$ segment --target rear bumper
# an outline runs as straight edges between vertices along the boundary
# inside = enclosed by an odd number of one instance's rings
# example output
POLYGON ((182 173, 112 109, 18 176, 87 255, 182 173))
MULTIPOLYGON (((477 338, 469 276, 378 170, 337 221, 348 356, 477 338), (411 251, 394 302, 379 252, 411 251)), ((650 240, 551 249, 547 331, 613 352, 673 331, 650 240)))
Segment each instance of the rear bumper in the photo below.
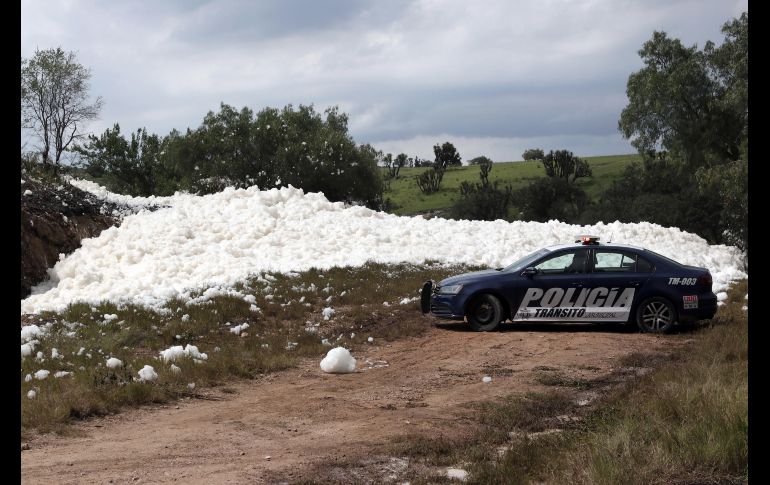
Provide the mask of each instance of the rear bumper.
POLYGON ((711 293, 704 295, 699 295, 698 308, 694 309, 684 309, 682 307, 679 311, 680 320, 685 321, 690 321, 708 319, 713 318, 716 313, 718 305, 717 304, 717 298, 715 294, 711 293))

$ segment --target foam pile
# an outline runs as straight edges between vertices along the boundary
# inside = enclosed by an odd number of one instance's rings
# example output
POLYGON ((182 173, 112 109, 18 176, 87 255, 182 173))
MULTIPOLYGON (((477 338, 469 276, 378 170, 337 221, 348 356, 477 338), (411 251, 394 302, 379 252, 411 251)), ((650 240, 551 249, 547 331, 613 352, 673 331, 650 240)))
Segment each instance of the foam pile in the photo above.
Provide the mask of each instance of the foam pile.
POLYGON ((602 240, 645 247, 685 264, 706 267, 712 272, 715 292, 724 291, 732 280, 747 277, 742 270, 742 253, 732 246, 710 245, 697 235, 649 223, 624 224, 618 222, 581 226, 554 221, 545 222, 465 221, 399 216, 329 201, 320 193, 306 193, 291 186, 261 191, 256 187, 233 189, 202 196, 180 193, 164 198, 135 198, 113 194, 94 184, 80 181, 76 185, 101 197, 140 207, 158 203, 165 206, 153 211, 142 210, 125 218, 120 226, 107 229, 96 238, 84 239, 81 247, 49 269, 51 280, 33 288, 30 296, 21 302, 21 313, 38 313, 45 310, 61 311, 72 302, 96 304, 104 300, 134 303, 157 309, 172 297, 192 301, 204 291, 227 292, 239 281, 268 272, 285 273, 338 266, 358 266, 367 262, 420 264, 429 259, 448 263, 502 267, 543 246, 573 242, 576 234, 588 233, 600 236, 602 240))

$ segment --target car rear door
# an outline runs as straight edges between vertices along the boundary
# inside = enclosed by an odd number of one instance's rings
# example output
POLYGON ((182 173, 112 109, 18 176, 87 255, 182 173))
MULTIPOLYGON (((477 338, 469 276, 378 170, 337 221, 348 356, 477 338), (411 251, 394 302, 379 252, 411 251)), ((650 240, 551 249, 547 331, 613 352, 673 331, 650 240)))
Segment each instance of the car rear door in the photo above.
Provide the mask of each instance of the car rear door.
POLYGON ((586 300, 586 310, 585 319, 598 322, 625 322, 629 320, 634 302, 642 295, 651 275, 653 266, 635 251, 616 248, 604 248, 598 247, 593 249, 593 257, 587 284, 591 290, 586 300))

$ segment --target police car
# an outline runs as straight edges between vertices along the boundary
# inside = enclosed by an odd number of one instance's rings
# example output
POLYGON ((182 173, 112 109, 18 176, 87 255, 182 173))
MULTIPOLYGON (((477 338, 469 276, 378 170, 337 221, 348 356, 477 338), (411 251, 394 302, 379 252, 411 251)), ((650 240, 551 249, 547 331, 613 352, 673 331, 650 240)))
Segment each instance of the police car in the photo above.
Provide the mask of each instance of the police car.
POLYGON ((574 243, 546 247, 532 253, 504 268, 462 274, 436 282, 429 280, 423 286, 421 296, 422 312, 442 319, 465 320, 476 331, 493 331, 504 321, 523 322, 635 323, 642 332, 667 333, 677 322, 713 318, 717 308, 717 297, 712 291, 712 277, 708 269, 684 265, 647 249, 626 245, 600 243, 598 237, 580 235, 574 243))

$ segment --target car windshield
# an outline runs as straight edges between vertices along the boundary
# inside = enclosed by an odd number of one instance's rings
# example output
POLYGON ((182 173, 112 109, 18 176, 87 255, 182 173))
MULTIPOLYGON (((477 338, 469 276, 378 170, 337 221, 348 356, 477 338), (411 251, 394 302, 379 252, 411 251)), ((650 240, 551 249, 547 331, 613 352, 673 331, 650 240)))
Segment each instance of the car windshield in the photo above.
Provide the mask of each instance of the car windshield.
POLYGON ((510 265, 504 268, 503 271, 518 271, 530 266, 533 262, 549 252, 549 250, 543 248, 536 251, 516 261, 510 265))

